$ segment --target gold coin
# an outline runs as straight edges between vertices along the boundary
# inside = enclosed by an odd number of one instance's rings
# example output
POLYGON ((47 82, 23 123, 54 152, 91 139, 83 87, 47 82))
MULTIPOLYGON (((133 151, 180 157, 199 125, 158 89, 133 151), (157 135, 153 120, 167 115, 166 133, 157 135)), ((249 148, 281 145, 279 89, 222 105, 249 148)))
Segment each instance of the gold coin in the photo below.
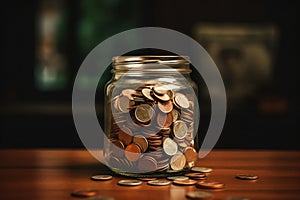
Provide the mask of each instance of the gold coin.
POLYGON ((139 146, 135 144, 132 144, 128 145, 125 149, 125 156, 129 161, 133 162, 137 161, 140 157, 141 153, 141 150, 139 146))
POLYGON ((140 135, 136 135, 135 137, 134 135, 133 142, 133 143, 137 144, 141 149, 143 154, 147 149, 148 147, 148 142, 146 138, 144 136, 140 135))
POLYGON ((186 164, 186 160, 184 155, 180 152, 178 152, 173 156, 172 157, 170 163, 170 167, 174 170, 182 170, 186 164))
POLYGON ((145 89, 142 89, 142 92, 143 96, 152 101, 154 101, 153 97, 151 95, 151 89, 147 88, 143 88, 145 89))
POLYGON ((172 101, 168 100, 170 101, 162 102, 164 101, 158 101, 158 107, 163 113, 167 113, 171 112, 173 108, 173 104, 172 101))
POLYGON ((211 181, 201 181, 197 183, 196 187, 200 188, 209 189, 221 189, 225 187, 225 184, 219 182, 211 181))
POLYGON ((171 156, 176 154, 178 150, 178 147, 176 143, 170 138, 166 138, 163 142, 163 147, 164 151, 166 154, 171 156))
POLYGON ((184 155, 185 155, 187 163, 188 162, 193 162, 197 161, 198 157, 198 155, 196 151, 193 147, 186 147, 184 151, 184 155))
POLYGON ((171 113, 173 117, 173 122, 174 122, 179 119, 180 115, 179 111, 178 111, 175 109, 174 108, 171 112, 171 113))
POLYGON ((170 99, 170 98, 167 94, 159 95, 155 93, 153 93, 155 97, 162 101, 169 101, 170 99))
POLYGON ((128 99, 133 100, 133 96, 132 95, 136 93, 136 91, 132 89, 125 89, 123 90, 122 91, 122 95, 127 97, 128 99))
POLYGON ((155 86, 153 89, 156 94, 161 95, 167 94, 168 90, 169 89, 165 86, 155 86))
POLYGON ((135 110, 135 117, 139 122, 144 123, 149 122, 153 116, 154 114, 154 110, 150 105, 146 104, 140 104, 135 110))
POLYGON ((174 122, 173 125, 173 133, 176 138, 181 139, 185 138, 185 137, 187 134, 188 129, 186 124, 184 124, 186 123, 180 120, 178 120, 174 122))
POLYGON ((177 105, 182 108, 189 108, 189 102, 186 96, 180 93, 176 93, 175 96, 174 100, 175 100, 176 105, 177 105))

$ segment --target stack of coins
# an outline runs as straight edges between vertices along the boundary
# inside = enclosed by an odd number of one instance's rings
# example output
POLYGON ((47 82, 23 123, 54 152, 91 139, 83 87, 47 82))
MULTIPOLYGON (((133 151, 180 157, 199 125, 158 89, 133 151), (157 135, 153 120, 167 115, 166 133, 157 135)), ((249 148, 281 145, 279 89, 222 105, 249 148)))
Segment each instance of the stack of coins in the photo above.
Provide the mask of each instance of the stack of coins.
POLYGON ((112 97, 111 104, 111 123, 108 135, 111 143, 106 156, 108 163, 111 167, 125 171, 129 168, 138 172, 149 172, 162 171, 170 169, 178 171, 188 167, 192 167, 197 159, 197 153, 193 146, 194 130, 193 116, 194 110, 194 105, 193 100, 189 100, 183 93, 175 92, 164 85, 155 85, 144 85, 136 89, 124 89, 114 97, 112 97))

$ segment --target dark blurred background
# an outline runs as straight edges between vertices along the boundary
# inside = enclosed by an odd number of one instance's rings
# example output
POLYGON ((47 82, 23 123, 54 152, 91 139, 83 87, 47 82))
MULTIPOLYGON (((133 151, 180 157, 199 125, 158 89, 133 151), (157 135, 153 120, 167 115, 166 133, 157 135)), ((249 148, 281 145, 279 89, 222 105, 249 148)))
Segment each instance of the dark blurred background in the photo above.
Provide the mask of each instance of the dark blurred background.
MULTIPOLYGON (((299 85, 297 81, 299 68, 299 10, 296 5, 287 1, 254 0, 250 1, 230 0, 197 0, 193 1, 167 0, 140 1, 136 0, 123 1, 119 0, 72 0, 15 1, 6 1, 1 10, 1 50, 0 86, 1 90, 0 111, 0 148, 77 148, 83 147, 77 134, 72 118, 71 99, 73 81, 80 66, 86 55, 99 43, 109 37, 124 30, 146 26, 155 26, 173 29, 184 33, 200 42, 213 58, 217 64, 223 77, 228 97, 228 112, 223 132, 215 148, 251 148, 274 149, 300 149, 299 140, 299 85)), ((200 133, 205 132, 209 121, 208 96, 198 81, 200 91, 199 96, 201 106, 206 108, 201 114, 200 133)), ((108 76, 99 80, 100 89, 108 80, 108 76)), ((82 80, 82 84, 88 87, 93 80, 82 80)), ((193 72, 192 77, 197 81, 200 74, 193 72)), ((101 109, 102 102, 97 102, 100 106, 100 121, 103 116, 101 109)))

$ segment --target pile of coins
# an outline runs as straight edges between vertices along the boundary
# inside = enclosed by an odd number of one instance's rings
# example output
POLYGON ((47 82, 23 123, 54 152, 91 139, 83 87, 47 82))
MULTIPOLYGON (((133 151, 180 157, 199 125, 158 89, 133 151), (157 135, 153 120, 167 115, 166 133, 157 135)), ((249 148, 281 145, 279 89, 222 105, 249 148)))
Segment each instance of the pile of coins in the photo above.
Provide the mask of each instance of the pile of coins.
POLYGON ((111 124, 109 124, 109 137, 111 144, 106 152, 106 158, 110 167, 125 171, 134 171, 139 173, 150 172, 164 171, 169 169, 179 171, 193 166, 197 158, 197 153, 194 147, 194 123, 193 119, 194 111, 194 105, 193 101, 188 99, 186 95, 170 90, 164 85, 144 85, 136 89, 124 89, 111 100, 111 124))

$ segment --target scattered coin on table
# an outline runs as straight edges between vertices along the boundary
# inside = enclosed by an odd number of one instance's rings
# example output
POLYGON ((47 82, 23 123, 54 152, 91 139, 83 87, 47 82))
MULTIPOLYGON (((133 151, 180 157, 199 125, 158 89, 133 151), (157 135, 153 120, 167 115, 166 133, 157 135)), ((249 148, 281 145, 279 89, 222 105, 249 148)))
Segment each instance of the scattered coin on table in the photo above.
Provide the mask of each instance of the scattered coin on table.
POLYGON ((251 200, 249 198, 239 197, 228 197, 224 200, 251 200))
POLYGON ((142 178, 137 178, 138 180, 145 181, 153 181, 158 179, 159 178, 149 177, 140 177, 142 178))
POLYGON ((119 186, 120 185, 127 186, 135 186, 143 184, 141 183, 143 182, 139 180, 125 179, 126 180, 122 180, 118 181, 119 186))
POLYGON ((199 180, 203 180, 207 179, 207 176, 203 173, 197 172, 199 173, 186 173, 185 176, 190 178, 193 179, 199 180))
POLYGON ((192 180, 188 179, 189 180, 175 180, 174 179, 173 184, 185 186, 198 184, 197 183, 197 181, 196 180, 192 180))
POLYGON ((108 180, 112 179, 112 176, 110 175, 95 175, 91 177, 91 180, 97 181, 101 181, 108 180))
POLYGON ((197 189, 198 188, 209 189, 221 189, 225 187, 225 184, 223 183, 218 182, 214 181, 210 181, 204 180, 206 181, 201 181, 196 184, 197 189))
POLYGON ((237 180, 238 179, 245 180, 254 180, 258 179, 258 176, 256 175, 243 174, 240 174, 236 175, 237 180))
POLYGON ((100 192, 97 190, 75 190, 77 191, 73 191, 71 194, 72 196, 77 197, 91 197, 95 196, 100 192))
POLYGON ((184 176, 171 176, 166 178, 169 180, 185 180, 190 179, 188 177, 184 176))
POLYGON ((193 167, 191 170, 195 172, 208 173, 212 172, 213 171, 212 168, 202 167, 193 167))
POLYGON ((163 186, 171 184, 170 183, 170 181, 166 180, 152 180, 154 181, 150 181, 146 182, 150 185, 157 186, 163 186))
POLYGON ((212 198, 212 194, 208 192, 198 191, 194 192, 188 192, 186 195, 186 196, 188 199, 197 200, 206 200, 212 198))

